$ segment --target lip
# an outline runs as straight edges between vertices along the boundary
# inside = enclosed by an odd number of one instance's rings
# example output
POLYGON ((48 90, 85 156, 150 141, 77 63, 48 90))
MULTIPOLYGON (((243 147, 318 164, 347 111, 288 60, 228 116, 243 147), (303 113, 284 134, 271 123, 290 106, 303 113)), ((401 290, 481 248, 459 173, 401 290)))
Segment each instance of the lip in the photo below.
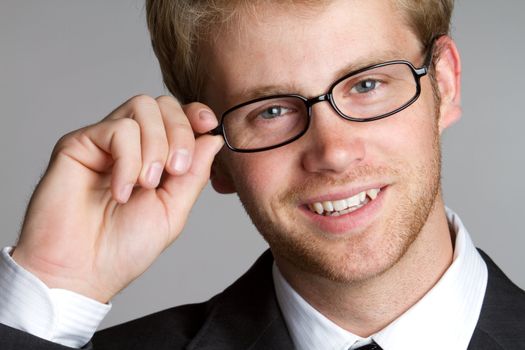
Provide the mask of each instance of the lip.
POLYGON ((389 191, 389 186, 382 186, 378 185, 377 187, 365 186, 361 188, 355 188, 350 191, 348 195, 345 193, 339 193, 336 195, 330 195, 312 198, 313 202, 308 203, 320 202, 324 200, 334 200, 334 198, 347 198, 368 189, 377 188, 381 189, 377 197, 364 206, 352 212, 339 216, 325 216, 314 213, 308 208, 308 204, 301 205, 300 209, 307 218, 309 220, 323 232, 329 235, 333 235, 340 236, 344 234, 352 234, 363 230, 373 222, 378 217, 383 205, 384 199, 389 191))

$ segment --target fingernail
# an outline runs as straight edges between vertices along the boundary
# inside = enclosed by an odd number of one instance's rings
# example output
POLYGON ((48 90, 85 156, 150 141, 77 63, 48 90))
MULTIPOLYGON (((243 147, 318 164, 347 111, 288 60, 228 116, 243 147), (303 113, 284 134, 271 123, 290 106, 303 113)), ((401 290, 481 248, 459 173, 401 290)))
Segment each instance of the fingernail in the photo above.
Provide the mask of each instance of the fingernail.
POLYGON ((213 113, 212 113, 208 110, 203 110, 199 113, 199 117, 202 121, 209 122, 216 122, 216 119, 213 113))
POLYGON ((126 184, 128 185, 123 186, 120 192, 119 197, 119 201, 123 203, 126 203, 129 199, 131 195, 134 185, 132 184, 126 184))
POLYGON ((185 149, 180 149, 176 151, 175 151, 172 157, 170 162, 170 166, 175 172, 179 173, 183 173, 188 170, 189 164, 189 151, 185 149))
POLYGON ((160 180, 162 175, 163 167, 161 163, 157 162, 154 162, 156 163, 151 164, 146 175, 146 180, 151 186, 156 187, 157 187, 160 182, 160 180))

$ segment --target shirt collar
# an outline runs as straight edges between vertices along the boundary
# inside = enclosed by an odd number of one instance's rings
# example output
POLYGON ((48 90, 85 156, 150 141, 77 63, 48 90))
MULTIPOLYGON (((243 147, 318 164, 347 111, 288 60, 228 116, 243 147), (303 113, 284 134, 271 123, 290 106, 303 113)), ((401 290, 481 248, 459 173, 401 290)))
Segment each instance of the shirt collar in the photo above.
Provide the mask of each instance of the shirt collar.
POLYGON ((369 343, 373 339, 385 350, 400 350, 421 349, 421 344, 425 344, 425 349, 466 349, 473 333, 480 313, 488 277, 486 264, 477 251, 466 229, 457 215, 447 208, 446 211, 449 225, 456 235, 454 255, 452 264, 437 283, 425 296, 389 325, 369 338, 363 339, 343 329, 324 316, 304 300, 287 282, 274 264, 273 273, 276 295, 292 339, 298 350, 330 349, 337 350, 346 350, 369 343))

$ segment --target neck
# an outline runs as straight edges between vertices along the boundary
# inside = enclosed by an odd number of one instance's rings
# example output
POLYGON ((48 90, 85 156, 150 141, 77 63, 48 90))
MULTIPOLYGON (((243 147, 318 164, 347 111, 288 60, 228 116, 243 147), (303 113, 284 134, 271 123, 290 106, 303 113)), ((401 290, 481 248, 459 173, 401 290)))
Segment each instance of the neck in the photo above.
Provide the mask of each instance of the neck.
POLYGON ((453 249, 452 241, 442 199, 439 195, 436 201, 427 221, 418 236, 400 260, 388 270, 373 278, 361 282, 345 284, 331 281, 295 268, 295 267, 276 257, 276 262, 280 271, 293 288, 311 305, 334 323, 351 332, 362 337, 367 337, 384 328, 421 299, 438 281, 450 265, 452 261, 453 249))

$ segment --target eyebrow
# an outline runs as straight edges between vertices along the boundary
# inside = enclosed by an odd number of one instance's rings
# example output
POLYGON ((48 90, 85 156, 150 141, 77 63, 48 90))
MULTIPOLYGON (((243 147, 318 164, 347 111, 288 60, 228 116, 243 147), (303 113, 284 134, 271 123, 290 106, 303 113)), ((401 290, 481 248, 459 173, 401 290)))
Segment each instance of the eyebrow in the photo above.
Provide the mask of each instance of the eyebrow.
POLYGON ((381 55, 369 56, 359 59, 348 64, 336 72, 333 81, 334 81, 348 74, 356 71, 363 68, 390 61, 397 60, 406 60, 399 51, 393 50, 388 50, 381 53, 381 55))
MULTIPOLYGON (((243 90, 237 93, 229 94, 227 100, 232 101, 235 105, 258 98, 275 95, 300 94, 299 89, 293 84, 282 84, 280 85, 263 85, 243 90)), ((400 59, 407 59, 402 57, 403 56, 398 50, 389 50, 381 53, 381 55, 363 57, 353 61, 336 71, 332 78, 332 82, 350 73, 366 67, 385 62, 400 59)), ((328 85, 325 89, 329 89, 328 85)))

